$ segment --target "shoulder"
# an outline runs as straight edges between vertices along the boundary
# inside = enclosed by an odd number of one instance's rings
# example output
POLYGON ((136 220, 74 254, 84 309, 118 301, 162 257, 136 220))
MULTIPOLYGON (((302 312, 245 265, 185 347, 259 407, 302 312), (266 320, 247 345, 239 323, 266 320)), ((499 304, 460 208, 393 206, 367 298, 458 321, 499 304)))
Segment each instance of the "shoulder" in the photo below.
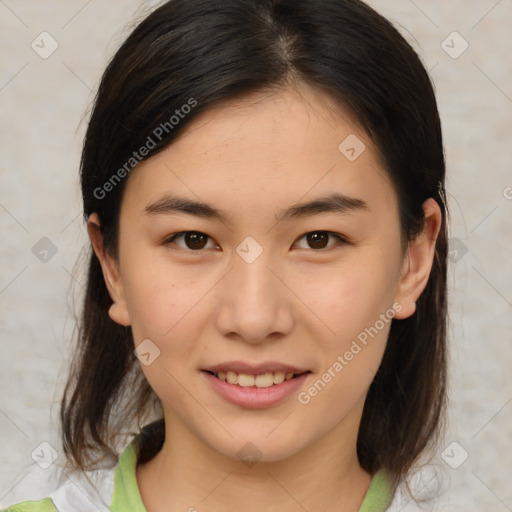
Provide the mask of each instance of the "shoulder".
MULTIPOLYGON (((37 501, 25 501, 0 510, 0 512, 84 512, 92 509, 98 512, 109 512, 112 506, 125 495, 138 494, 135 472, 138 455, 138 446, 141 438, 137 435, 125 449, 116 466, 108 468, 78 473, 71 476, 62 474, 57 489, 45 498, 37 501)), ((118 510, 126 510, 122 508, 118 510)))
POLYGON ((1 512, 59 512, 51 498, 47 498, 37 501, 27 501, 14 505, 2 510, 1 512))
POLYGON ((25 501, 12 506, 0 512, 83 512, 91 509, 91 507, 98 512, 108 512, 112 498, 114 483, 114 476, 115 468, 84 472, 78 476, 70 477, 61 477, 66 479, 54 492, 50 493, 48 497, 38 501, 25 501))
POLYGON ((92 509, 98 512, 108 512, 112 498, 113 490, 115 468, 84 472, 74 477, 62 476, 58 489, 51 493, 44 499, 33 501, 25 501, 11 506, 1 511, 0 512, 84 512, 92 509))

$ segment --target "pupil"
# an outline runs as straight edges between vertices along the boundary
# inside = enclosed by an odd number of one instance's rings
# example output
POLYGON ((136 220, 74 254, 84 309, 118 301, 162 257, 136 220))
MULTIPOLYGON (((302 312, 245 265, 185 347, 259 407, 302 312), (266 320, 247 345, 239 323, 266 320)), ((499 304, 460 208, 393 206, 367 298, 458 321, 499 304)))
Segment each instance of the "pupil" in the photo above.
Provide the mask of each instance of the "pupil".
POLYGON ((308 235, 307 234, 307 238, 309 245, 313 248, 325 248, 327 244, 328 235, 324 232, 316 232, 308 235))

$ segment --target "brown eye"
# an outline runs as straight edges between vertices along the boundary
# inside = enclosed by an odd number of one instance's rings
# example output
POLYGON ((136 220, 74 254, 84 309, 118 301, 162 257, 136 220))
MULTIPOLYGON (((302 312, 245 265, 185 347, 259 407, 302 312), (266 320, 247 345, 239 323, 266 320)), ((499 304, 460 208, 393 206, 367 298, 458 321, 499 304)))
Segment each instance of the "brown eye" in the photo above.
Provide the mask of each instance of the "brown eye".
POLYGON ((324 249, 328 250, 335 247, 337 245, 343 245, 349 243, 345 237, 339 234, 327 231, 313 231, 305 234, 298 239, 301 240, 305 240, 306 244, 301 246, 300 242, 296 242, 301 249, 311 249, 320 250, 324 249))
POLYGON ((183 232, 177 233, 165 240, 165 245, 175 245, 177 250, 193 252, 199 252, 207 246, 208 242, 212 244, 209 248, 215 247, 211 238, 204 233, 196 231, 187 231, 183 232))
POLYGON ((188 248, 195 250, 204 248, 207 242, 208 236, 202 233, 198 232, 188 232, 184 234, 184 239, 186 244, 188 248))
POLYGON ((314 232, 306 235, 307 241, 310 246, 315 249, 322 249, 326 247, 329 239, 329 234, 326 232, 314 232))

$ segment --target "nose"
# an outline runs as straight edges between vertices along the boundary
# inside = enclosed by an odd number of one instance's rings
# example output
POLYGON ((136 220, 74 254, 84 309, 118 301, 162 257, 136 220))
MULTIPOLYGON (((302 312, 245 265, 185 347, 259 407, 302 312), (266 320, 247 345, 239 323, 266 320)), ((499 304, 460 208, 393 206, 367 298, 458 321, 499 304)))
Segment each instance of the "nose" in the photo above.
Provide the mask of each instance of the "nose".
POLYGON ((239 339, 248 343, 255 344, 277 339, 290 332, 294 323, 291 294, 283 283, 283 276, 279 276, 279 272, 269 266, 269 261, 264 257, 264 253, 255 261, 248 263, 237 255, 235 257, 234 266, 225 278, 218 296, 219 300, 215 316, 216 327, 222 335, 239 339))

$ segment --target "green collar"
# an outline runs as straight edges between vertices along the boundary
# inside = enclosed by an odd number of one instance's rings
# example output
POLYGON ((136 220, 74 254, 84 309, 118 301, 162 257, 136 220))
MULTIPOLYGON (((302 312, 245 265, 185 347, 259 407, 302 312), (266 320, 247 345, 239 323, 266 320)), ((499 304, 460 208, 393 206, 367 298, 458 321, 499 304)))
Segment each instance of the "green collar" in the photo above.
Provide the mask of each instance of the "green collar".
MULTIPOLYGON (((111 512, 126 512, 128 509, 131 512, 147 512, 140 495, 136 478, 136 471, 138 447, 138 437, 135 437, 122 454, 115 474, 113 500, 111 506, 111 512)), ((380 470, 373 477, 369 488, 361 505, 359 512, 384 512, 389 506, 391 502, 391 490, 388 476, 384 470, 380 470)))
POLYGON ((360 507, 359 512, 383 512, 387 510, 392 501, 390 480, 385 470, 379 470, 373 477, 367 492, 360 507))
POLYGON ((131 512, 147 512, 142 501, 138 487, 136 476, 138 445, 139 437, 135 437, 121 455, 115 475, 113 496, 110 510, 113 512, 124 512, 129 510, 131 512))

